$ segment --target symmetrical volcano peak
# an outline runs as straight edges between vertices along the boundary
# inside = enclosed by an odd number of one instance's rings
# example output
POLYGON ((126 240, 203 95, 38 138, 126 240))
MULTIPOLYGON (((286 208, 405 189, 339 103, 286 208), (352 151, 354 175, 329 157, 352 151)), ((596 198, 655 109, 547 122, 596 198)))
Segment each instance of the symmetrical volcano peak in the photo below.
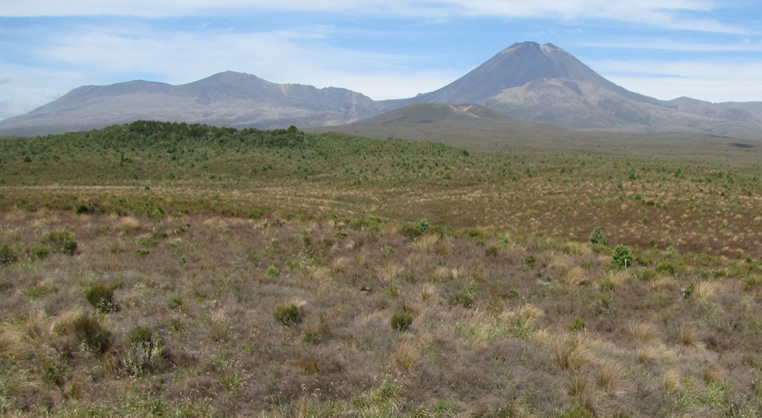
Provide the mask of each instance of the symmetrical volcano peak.
POLYGON ((415 102, 441 102, 486 104, 491 98, 505 89, 522 86, 534 81, 549 79, 559 79, 600 83, 608 88, 615 88, 615 86, 589 68, 566 51, 551 44, 540 45, 534 42, 517 43, 502 51, 469 73, 452 83, 436 91, 417 96, 415 102))

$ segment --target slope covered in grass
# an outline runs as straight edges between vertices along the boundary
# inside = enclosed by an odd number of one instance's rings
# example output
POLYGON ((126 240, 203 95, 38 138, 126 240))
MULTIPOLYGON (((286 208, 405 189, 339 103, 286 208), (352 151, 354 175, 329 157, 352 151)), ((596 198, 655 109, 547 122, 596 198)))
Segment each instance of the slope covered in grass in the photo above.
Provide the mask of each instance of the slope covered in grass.
POLYGON ((91 132, 0 141, 0 413, 9 416, 420 416, 755 416, 762 413, 762 397, 756 383, 762 374, 760 306, 762 239, 762 205, 756 148, 714 144, 707 148, 673 148, 667 140, 657 149, 632 152, 631 145, 612 142, 593 153, 570 146, 474 151, 434 143, 370 139, 332 133, 306 134, 294 128, 279 131, 235 130, 196 125, 138 122, 91 132))
POLYGON ((614 265, 613 246, 550 239, 516 239, 468 230, 443 233, 437 225, 396 225, 370 220, 341 219, 313 221, 196 216, 156 219, 42 210, 34 213, 14 209, 3 212, 0 240, 14 258, 2 265, 0 345, 3 414, 79 416, 230 416, 235 414, 277 416, 334 416, 346 413, 359 416, 450 416, 474 414, 492 416, 558 416, 572 413, 603 416, 749 416, 759 414, 760 396, 754 385, 762 373, 759 299, 762 270, 756 261, 731 261, 709 256, 696 265, 693 257, 671 251, 633 250, 627 270, 614 265), (74 252, 56 252, 45 238, 63 232, 76 246, 74 252))

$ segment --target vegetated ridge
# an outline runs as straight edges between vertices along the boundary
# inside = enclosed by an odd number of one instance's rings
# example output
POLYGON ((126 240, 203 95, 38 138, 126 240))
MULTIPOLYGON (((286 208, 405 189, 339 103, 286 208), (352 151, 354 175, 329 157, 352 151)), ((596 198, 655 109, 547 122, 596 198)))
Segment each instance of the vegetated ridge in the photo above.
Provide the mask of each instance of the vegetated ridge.
POLYGON ((478 104, 514 118, 557 125, 571 129, 641 132, 691 132, 742 138, 762 138, 762 102, 713 104, 687 97, 664 101, 632 92, 605 79, 566 51, 553 45, 525 42, 512 45, 467 74, 441 89, 406 99, 375 101, 359 93, 339 88, 318 89, 312 86, 272 83, 248 74, 226 72, 192 83, 179 86, 143 81, 135 81, 105 86, 90 86, 78 88, 58 99, 27 114, 0 122, 0 134, 31 135, 90 129, 142 119, 199 123, 236 127, 276 128, 297 125, 303 128, 333 126, 354 122, 414 103, 478 104))

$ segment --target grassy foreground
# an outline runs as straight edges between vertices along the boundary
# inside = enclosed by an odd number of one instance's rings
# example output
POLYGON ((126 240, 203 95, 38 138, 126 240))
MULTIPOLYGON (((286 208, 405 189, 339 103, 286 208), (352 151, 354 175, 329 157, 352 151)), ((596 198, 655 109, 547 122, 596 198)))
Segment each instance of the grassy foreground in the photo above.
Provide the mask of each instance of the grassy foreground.
POLYGON ((266 132, 168 124, 139 123, 86 133, 0 141, 0 412, 6 416, 473 416, 757 416, 762 414, 762 357, 760 188, 753 155, 727 162, 712 156, 666 157, 576 153, 566 150, 515 153, 474 153, 437 144, 370 140, 333 134, 307 135, 295 130, 266 132), (603 235, 590 234, 599 225, 603 235))

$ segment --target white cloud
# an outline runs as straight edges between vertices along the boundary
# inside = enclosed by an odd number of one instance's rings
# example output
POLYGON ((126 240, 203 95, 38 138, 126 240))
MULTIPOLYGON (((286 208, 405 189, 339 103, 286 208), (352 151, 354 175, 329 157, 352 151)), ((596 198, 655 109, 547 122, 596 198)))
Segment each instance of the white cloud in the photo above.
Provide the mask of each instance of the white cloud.
POLYGON ((699 52, 703 53, 716 52, 762 52, 762 42, 752 42, 748 41, 742 42, 718 43, 681 41, 661 39, 646 38, 642 38, 636 41, 617 41, 585 42, 580 45, 607 48, 630 49, 655 50, 689 52, 699 52))
POLYGON ((377 100, 409 97, 439 88, 464 73, 466 69, 444 70, 419 69, 415 64, 424 57, 375 53, 330 46, 325 39, 331 28, 317 26, 288 31, 239 33, 221 30, 193 32, 158 30, 147 25, 78 26, 73 30, 52 36, 33 52, 35 64, 19 64, 6 61, 0 55, 0 96, 4 99, 0 106, 0 120, 30 111, 81 85, 92 84, 110 84, 134 79, 136 74, 145 79, 173 84, 189 83, 219 72, 230 70, 249 73, 273 82, 307 84, 319 87, 342 87, 357 91, 377 100))
POLYGON ((535 0, 530 2, 523 0, 326 0, 319 1, 309 0, 294 1, 266 0, 72 0, 65 2, 58 0, 5 1, 0 7, 0 16, 96 16, 101 15, 149 17, 154 18, 178 16, 236 14, 262 10, 327 12, 363 16, 379 14, 418 17, 486 16, 512 18, 559 18, 570 21, 582 19, 603 19, 668 27, 672 29, 683 29, 716 32, 741 32, 741 29, 726 25, 711 19, 690 19, 679 17, 684 12, 703 13, 712 11, 715 7, 715 0, 633 0, 625 2, 613 2, 609 0, 535 0))
POLYGON ((684 96, 712 102, 741 101, 762 101, 762 63, 736 60, 728 61, 710 60, 699 60, 665 61, 643 60, 601 61, 592 65, 603 76, 629 90, 664 100, 668 100, 684 96))
POLYGON ((0 95, 3 99, 0 103, 0 120, 28 112, 59 97, 70 89, 87 83, 86 79, 76 72, 63 71, 11 64, 0 61, 0 77, 3 81, 0 85, 0 95))

